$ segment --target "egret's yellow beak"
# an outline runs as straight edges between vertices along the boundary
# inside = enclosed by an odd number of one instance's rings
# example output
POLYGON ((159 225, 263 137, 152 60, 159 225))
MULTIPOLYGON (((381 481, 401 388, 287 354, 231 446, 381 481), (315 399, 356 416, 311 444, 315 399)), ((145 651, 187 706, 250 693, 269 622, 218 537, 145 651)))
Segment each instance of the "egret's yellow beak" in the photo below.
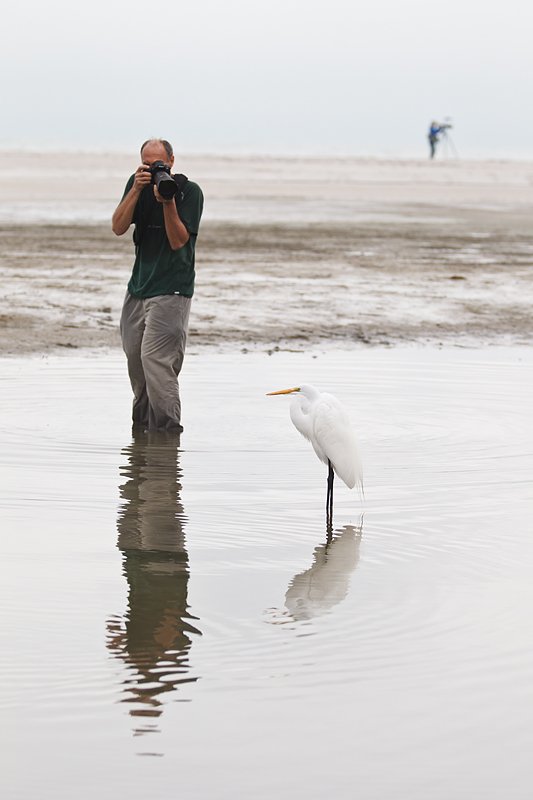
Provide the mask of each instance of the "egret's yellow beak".
POLYGON ((288 389, 275 391, 267 393, 266 397, 267 396, 278 395, 287 394, 300 391, 300 387, 293 387, 295 388, 290 388, 288 389))

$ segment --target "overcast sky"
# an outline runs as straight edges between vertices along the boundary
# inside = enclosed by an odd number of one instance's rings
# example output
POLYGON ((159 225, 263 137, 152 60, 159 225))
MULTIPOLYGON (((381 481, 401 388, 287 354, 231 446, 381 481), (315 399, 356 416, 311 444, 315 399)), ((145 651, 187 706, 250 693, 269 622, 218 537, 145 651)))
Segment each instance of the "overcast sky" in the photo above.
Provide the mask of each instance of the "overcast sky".
POLYGON ((431 119, 453 119, 453 142, 462 157, 533 157, 533 105, 531 98, 533 5, 527 0, 319 0, 180 0, 148 2, 97 0, 81 5, 65 0, 12 2, 2 15, 0 69, 2 93, 0 147, 130 149, 152 135, 167 137, 185 152, 319 153, 426 157, 426 130, 431 119))

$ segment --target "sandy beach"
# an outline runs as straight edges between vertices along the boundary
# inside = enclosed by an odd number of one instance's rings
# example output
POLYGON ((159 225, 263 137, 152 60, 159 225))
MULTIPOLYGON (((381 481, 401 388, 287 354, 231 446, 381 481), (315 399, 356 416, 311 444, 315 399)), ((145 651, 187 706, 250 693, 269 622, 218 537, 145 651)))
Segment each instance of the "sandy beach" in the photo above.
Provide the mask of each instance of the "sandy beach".
MULTIPOLYGON (((189 156, 178 162, 179 168, 202 185, 206 197, 205 216, 197 247, 197 282, 190 329, 189 348, 246 349, 303 349, 328 343, 384 345, 406 342, 441 344, 522 344, 531 342, 533 166, 530 162, 392 161, 346 159, 189 156)), ((127 177, 137 164, 136 154, 70 154, 4 153, 0 155, 0 226, 1 260, 7 293, 0 315, 0 354, 9 355, 49 352, 60 348, 118 348, 118 318, 132 263, 131 235, 115 238, 108 223, 127 177)))

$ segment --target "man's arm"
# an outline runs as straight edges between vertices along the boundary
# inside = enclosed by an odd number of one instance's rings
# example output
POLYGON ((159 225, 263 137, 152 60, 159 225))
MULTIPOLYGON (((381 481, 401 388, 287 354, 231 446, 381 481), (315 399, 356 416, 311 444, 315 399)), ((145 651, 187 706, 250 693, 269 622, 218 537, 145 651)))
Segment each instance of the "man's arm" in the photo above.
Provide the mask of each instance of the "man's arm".
POLYGON ((166 233, 171 249, 176 250, 184 246, 188 241, 190 237, 189 232, 179 216, 177 210, 174 198, 164 201, 154 185, 154 193, 158 201, 162 203, 163 207, 164 220, 166 233))
POLYGON ((151 181, 151 175, 142 164, 136 171, 133 184, 130 190, 123 198, 117 207, 112 218, 112 230, 118 236, 123 235, 129 228, 132 223, 135 209, 140 195, 145 186, 149 185, 151 181))

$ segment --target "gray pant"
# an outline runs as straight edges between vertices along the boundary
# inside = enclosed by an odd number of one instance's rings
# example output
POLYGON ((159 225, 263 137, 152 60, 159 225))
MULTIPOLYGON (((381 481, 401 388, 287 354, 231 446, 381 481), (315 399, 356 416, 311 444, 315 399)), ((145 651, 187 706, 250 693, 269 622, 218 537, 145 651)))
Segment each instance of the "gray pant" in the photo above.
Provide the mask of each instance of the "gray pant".
POLYGON ((123 348, 127 358, 129 376, 134 396, 133 407, 133 425, 150 430, 181 430, 181 406, 179 393, 178 378, 184 358, 191 299, 180 295, 165 295, 144 299, 136 298, 127 293, 123 305, 120 326, 123 348))

